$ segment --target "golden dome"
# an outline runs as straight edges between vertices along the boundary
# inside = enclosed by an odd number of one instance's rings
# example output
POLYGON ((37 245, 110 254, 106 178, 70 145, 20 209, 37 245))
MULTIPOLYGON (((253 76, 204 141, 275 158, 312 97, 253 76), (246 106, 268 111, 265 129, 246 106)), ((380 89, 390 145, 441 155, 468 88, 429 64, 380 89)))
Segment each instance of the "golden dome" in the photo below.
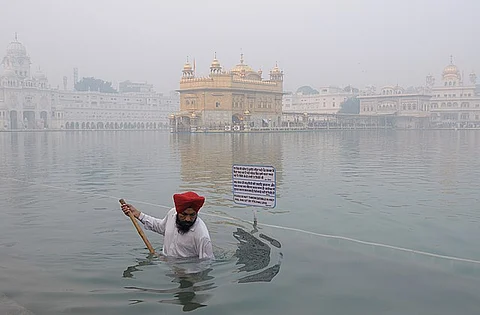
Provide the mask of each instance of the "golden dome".
POLYGON ((242 52, 241 56, 240 63, 235 66, 235 67, 231 69, 231 72, 236 74, 243 73, 245 74, 250 73, 256 73, 251 67, 244 63, 243 54, 242 52))
POLYGON ((242 64, 238 64, 230 71, 234 73, 239 73, 244 72, 246 73, 251 72, 255 72, 251 67, 245 64, 241 63, 242 64))
POLYGON ((278 63, 276 63, 275 67, 270 71, 273 73, 281 73, 281 71, 278 66, 278 63))
POLYGON ((220 67, 220 64, 218 60, 216 59, 214 59, 211 64, 212 69, 214 66, 215 68, 220 67))
POLYGON ((189 71, 192 70, 192 67, 188 61, 184 64, 183 70, 185 71, 189 71))
POLYGON ((221 67, 220 63, 217 58, 216 53, 215 51, 214 56, 214 58, 211 64, 211 68, 219 68, 221 67))

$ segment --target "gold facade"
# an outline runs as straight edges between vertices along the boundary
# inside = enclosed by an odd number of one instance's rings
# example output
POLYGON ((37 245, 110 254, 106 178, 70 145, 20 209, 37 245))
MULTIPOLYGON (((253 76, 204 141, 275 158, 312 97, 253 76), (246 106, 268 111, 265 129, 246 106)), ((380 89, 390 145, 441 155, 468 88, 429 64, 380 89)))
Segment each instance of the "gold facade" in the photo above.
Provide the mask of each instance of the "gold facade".
POLYGON ((229 71, 224 71, 216 57, 210 67, 210 74, 206 77, 196 77, 194 68, 187 62, 184 66, 183 73, 180 83, 180 112, 170 115, 172 129, 177 131, 182 130, 241 130, 253 127, 274 127, 281 126, 283 86, 283 72, 276 66, 270 71, 268 80, 263 80, 261 70, 255 71, 245 63, 242 55, 239 64, 229 71))

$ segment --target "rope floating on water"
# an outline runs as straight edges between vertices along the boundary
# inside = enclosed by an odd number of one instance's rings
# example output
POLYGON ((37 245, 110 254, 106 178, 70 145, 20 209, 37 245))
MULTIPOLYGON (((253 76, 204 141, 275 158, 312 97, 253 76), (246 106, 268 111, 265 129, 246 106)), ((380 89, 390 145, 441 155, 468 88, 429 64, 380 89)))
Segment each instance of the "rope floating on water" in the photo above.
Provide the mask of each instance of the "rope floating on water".
MULTIPOLYGON (((480 265, 480 261, 478 260, 438 254, 412 249, 374 242, 360 240, 348 237, 328 234, 324 234, 301 229, 291 227, 267 224, 263 223, 256 223, 260 226, 284 230, 297 232, 320 237, 324 238, 340 240, 351 242, 359 244, 389 249, 421 255, 431 257, 454 261, 476 264, 480 265)), ((39 183, 32 182, 13 178, 4 177, 4 179, 45 187, 53 189, 66 191, 95 196, 118 200, 121 197, 91 192, 86 192, 79 190, 39 183)), ((204 212, 203 215, 233 221, 237 221, 250 224, 252 223, 249 221, 234 217, 225 216, 204 212)), ((172 207, 138 200, 131 199, 130 202, 169 209, 172 207)))

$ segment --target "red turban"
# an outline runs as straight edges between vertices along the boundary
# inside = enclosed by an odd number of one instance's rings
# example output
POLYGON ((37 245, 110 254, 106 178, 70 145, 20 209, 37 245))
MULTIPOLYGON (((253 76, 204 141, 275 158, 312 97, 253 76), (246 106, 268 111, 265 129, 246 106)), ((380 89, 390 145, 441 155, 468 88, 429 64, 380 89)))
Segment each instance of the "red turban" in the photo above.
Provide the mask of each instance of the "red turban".
POLYGON ((191 192, 187 192, 179 194, 174 194, 173 197, 177 213, 181 213, 185 211, 186 209, 191 208, 196 212, 198 213, 198 212, 203 205, 205 200, 205 198, 195 193, 190 191, 191 192))

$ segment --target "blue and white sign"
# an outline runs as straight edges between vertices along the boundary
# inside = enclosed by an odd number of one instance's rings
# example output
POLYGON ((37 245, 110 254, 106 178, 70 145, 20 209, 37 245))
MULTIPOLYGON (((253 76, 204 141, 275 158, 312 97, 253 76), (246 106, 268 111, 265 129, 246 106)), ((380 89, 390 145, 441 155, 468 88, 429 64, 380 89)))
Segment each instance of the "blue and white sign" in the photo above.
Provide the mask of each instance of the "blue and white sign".
POLYGON ((235 203, 244 205, 275 208, 276 203, 276 172, 274 167, 270 166, 246 165, 233 165, 232 170, 232 175, 233 197, 235 203))

